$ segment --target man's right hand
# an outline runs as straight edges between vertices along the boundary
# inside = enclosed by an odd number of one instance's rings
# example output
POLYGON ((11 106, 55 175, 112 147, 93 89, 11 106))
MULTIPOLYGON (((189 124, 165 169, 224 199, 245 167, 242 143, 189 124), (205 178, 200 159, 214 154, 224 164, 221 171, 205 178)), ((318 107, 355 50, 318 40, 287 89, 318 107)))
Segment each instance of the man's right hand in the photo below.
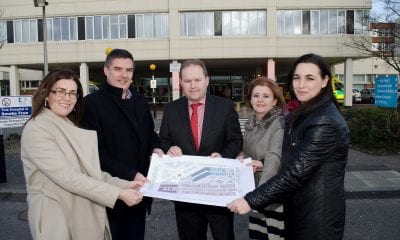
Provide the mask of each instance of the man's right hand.
POLYGON ((178 157, 183 155, 182 152, 181 148, 177 146, 171 146, 168 151, 167 154, 168 155, 172 157, 178 157))

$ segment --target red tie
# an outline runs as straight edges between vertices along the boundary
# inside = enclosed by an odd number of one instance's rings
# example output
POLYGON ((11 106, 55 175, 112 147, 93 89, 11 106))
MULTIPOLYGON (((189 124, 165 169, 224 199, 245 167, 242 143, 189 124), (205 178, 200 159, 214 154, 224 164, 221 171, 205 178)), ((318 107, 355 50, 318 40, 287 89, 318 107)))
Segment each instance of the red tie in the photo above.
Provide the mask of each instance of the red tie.
POLYGON ((198 114, 197 110, 199 105, 200 107, 201 103, 196 103, 191 105, 192 111, 191 119, 190 120, 192 132, 192 134, 194 141, 196 149, 197 152, 199 148, 198 135, 198 114))

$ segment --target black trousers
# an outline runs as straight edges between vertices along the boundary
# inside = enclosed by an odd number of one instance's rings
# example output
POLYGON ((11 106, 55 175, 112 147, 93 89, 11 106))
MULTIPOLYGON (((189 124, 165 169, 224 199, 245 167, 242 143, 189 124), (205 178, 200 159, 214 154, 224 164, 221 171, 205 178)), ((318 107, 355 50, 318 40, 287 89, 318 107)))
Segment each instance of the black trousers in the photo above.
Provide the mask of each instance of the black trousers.
POLYGON ((180 240, 207 240, 207 227, 210 226, 211 232, 214 240, 230 240, 234 239, 233 217, 233 213, 229 211, 226 207, 220 207, 204 205, 179 202, 175 202, 175 209, 178 232, 180 240))
POLYGON ((115 209, 111 209, 107 208, 107 212, 112 238, 114 240, 144 240, 145 231, 145 227, 146 209, 144 205, 139 205, 131 208, 124 207, 115 209))

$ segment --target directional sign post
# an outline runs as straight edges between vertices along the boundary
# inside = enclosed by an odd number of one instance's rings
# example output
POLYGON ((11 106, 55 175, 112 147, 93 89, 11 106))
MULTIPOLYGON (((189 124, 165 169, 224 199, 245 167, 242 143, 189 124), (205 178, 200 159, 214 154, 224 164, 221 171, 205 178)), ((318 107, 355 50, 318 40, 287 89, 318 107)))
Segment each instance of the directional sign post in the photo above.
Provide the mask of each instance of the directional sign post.
POLYGON ((21 127, 29 118, 32 112, 32 96, 5 96, 0 98, 0 128, 8 128, 21 127))
MULTIPOLYGON (((28 120, 32 113, 32 96, 4 96, 0 98, 0 130, 4 128, 8 128, 21 127, 28 120)), ((6 171, 5 159, 4 148, 4 141, 3 134, 1 130, 0 138, 0 183, 3 183, 7 182, 6 171)))
POLYGON ((397 76, 378 76, 375 80, 375 105, 377 106, 389 108, 397 108, 397 96, 398 80, 397 76))

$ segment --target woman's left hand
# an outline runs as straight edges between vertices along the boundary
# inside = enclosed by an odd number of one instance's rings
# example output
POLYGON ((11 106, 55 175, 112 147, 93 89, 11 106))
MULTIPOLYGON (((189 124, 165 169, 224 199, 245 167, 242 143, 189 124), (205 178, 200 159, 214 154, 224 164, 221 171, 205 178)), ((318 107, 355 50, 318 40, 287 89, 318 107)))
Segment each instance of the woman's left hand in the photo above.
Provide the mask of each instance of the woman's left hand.
POLYGON ((128 188, 135 189, 135 190, 139 190, 144 185, 143 182, 139 181, 137 181, 133 180, 135 181, 130 181, 130 184, 129 182, 128 188))
POLYGON ((228 209, 232 212, 240 214, 247 214, 251 209, 249 205, 246 200, 242 197, 235 200, 227 205, 228 209))
POLYGON ((263 162, 259 160, 252 160, 251 164, 253 168, 253 172, 255 173, 256 172, 261 172, 263 169, 263 162))

